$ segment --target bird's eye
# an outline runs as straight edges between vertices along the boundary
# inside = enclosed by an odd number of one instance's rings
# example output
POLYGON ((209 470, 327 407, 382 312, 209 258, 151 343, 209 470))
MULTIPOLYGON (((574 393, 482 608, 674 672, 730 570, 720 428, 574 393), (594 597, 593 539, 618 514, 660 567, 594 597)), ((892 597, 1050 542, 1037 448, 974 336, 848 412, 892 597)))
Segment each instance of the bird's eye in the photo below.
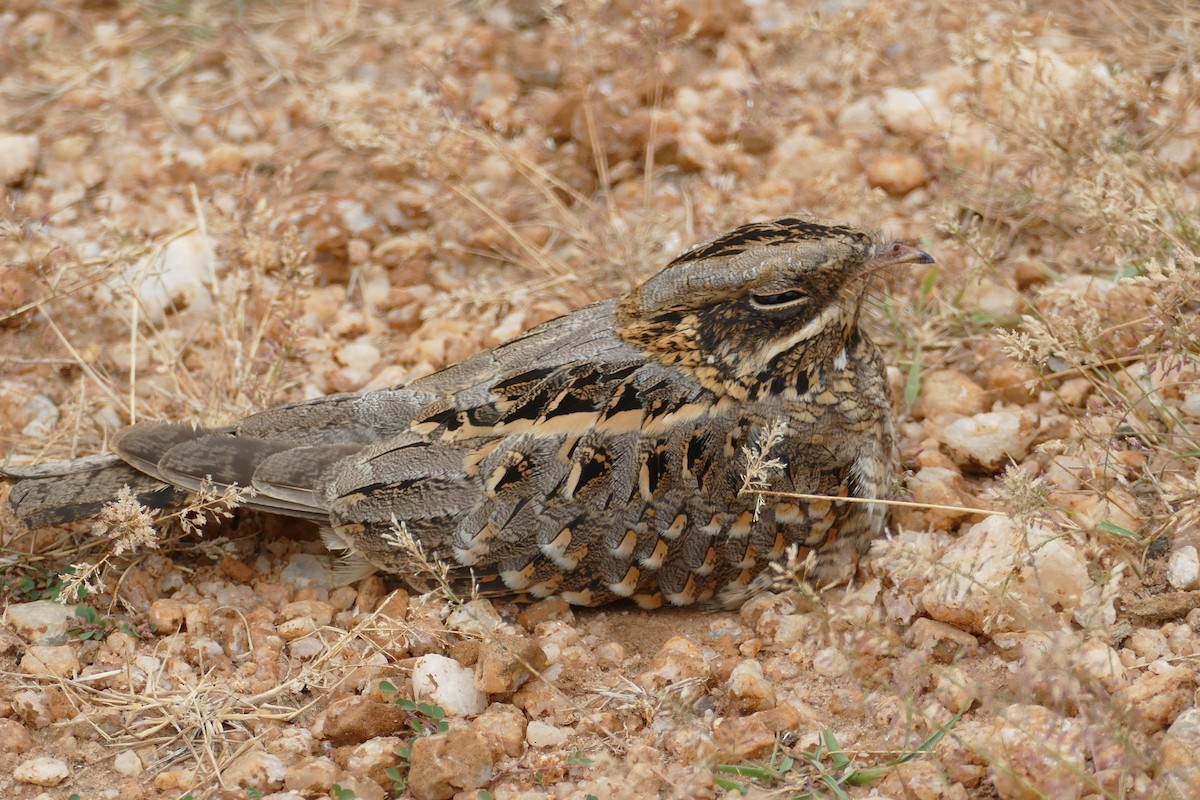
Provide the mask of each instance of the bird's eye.
POLYGON ((751 294, 750 299, 751 304, 754 308, 775 310, 795 306, 800 304, 807 300, 807 295, 797 290, 791 290, 774 294, 751 294))

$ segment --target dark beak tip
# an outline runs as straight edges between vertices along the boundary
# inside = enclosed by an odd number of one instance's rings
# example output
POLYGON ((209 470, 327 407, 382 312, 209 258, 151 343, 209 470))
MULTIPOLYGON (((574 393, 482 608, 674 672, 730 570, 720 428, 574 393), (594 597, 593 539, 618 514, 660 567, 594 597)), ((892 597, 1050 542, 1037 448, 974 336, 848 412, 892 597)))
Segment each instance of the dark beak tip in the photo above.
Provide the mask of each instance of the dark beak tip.
POLYGON ((922 250, 916 249, 915 251, 918 257, 915 263, 920 264, 931 264, 936 263, 934 257, 922 250))

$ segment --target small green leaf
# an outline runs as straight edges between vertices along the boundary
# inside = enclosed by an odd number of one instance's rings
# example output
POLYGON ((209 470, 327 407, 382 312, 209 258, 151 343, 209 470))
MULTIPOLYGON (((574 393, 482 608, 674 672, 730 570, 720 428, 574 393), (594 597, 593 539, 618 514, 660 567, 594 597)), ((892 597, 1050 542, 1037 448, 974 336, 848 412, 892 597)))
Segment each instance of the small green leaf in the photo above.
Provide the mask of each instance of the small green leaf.
POLYGON ((921 385, 921 360, 922 348, 920 343, 918 342, 915 347, 912 361, 907 374, 904 392, 904 401, 907 406, 912 406, 916 401, 919 396, 921 385))
POLYGON ((1098 522, 1098 527, 1102 530, 1115 535, 1123 539, 1133 542, 1141 542, 1142 538, 1138 534, 1106 520, 1098 522))
POLYGON ((379 686, 380 691, 387 694, 394 694, 398 692, 398 689, 393 684, 386 680, 381 680, 379 686))

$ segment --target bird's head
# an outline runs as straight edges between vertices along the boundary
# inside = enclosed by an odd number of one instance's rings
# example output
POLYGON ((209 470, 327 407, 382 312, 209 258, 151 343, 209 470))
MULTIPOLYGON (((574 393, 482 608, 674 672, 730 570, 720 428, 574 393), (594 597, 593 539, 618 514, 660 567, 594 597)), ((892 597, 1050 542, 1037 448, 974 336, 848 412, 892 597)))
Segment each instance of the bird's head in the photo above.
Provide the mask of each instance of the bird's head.
POLYGON ((619 335, 659 361, 693 370, 702 383, 718 391, 729 385, 747 386, 769 380, 782 369, 792 371, 822 359, 834 358, 857 329, 859 312, 871 277, 884 270, 905 264, 932 263, 933 259, 921 250, 856 229, 797 217, 785 217, 768 222, 748 224, 683 253, 660 272, 621 298, 618 311, 619 335))

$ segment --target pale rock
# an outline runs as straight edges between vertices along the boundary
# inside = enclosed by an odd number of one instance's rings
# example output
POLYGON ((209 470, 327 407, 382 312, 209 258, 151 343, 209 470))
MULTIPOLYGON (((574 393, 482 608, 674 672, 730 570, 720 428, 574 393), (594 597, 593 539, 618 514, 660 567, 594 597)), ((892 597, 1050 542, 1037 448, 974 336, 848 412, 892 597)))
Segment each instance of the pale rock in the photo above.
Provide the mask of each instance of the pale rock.
POLYGON ((886 88, 876 108, 888 128, 894 133, 920 140, 948 130, 952 114, 937 89, 931 86, 923 86, 916 89, 886 88))
POLYGON ((1172 666, 1164 660, 1152 663, 1149 669, 1128 686, 1118 691, 1113 697, 1117 705, 1134 711, 1133 727, 1149 735, 1162 730, 1172 723, 1181 712, 1190 706, 1195 684, 1195 676, 1191 669, 1181 666, 1172 666))
MULTIPOLYGON (((340 755, 339 761, 347 773, 366 777, 380 783, 387 781, 387 770, 400 766, 400 761, 396 751, 406 741, 400 736, 379 736, 364 741, 340 755)), ((404 729, 398 733, 408 733, 404 729)))
POLYGON ((46 395, 34 395, 25 405, 22 412, 29 420, 20 431, 23 436, 38 439, 43 439, 50 435, 59 420, 60 416, 57 406, 46 395))
POLYGON ((1180 410, 1185 414, 1194 418, 1200 418, 1200 392, 1186 394, 1180 406, 1180 410))
POLYGON ((496 702, 489 705, 485 712, 472 721, 472 727, 496 759, 505 755, 515 758, 521 755, 525 747, 528 720, 521 710, 510 704, 496 702))
POLYGON ((338 783, 339 769, 336 763, 326 756, 305 758, 290 766, 284 780, 284 785, 286 789, 310 796, 321 793, 327 793, 334 783, 338 783))
POLYGON ((965 670, 955 664, 939 668, 934 674, 933 692, 934 696, 943 707, 952 714, 960 713, 972 705, 978 695, 978 687, 976 682, 969 678, 965 670))
POLYGON ((69 645, 34 645, 27 648, 20 662, 20 671, 29 675, 44 677, 69 678, 78 675, 81 665, 73 647, 69 645))
MULTIPOLYGON (((958 469, 938 466, 924 466, 910 477, 907 484, 913 502, 942 506, 952 506, 968 509, 977 504, 958 469)), ((951 530, 956 523, 973 516, 969 510, 958 511, 945 508, 918 508, 904 510, 904 524, 910 527, 943 530, 951 530)))
POLYGON ((0 185, 10 186, 20 183, 32 173, 39 157, 39 142, 35 135, 0 134, 0 185))
POLYGON ((1084 783, 1078 777, 1085 772, 1083 731, 1080 721, 1061 717, 1046 708, 1035 705, 1013 705, 1005 709, 1002 719, 996 722, 988 738, 989 776, 997 794, 1004 800, 1040 800, 1050 797, 1060 800, 1077 800, 1082 796, 1084 783))
POLYGON ((738 709, 752 712, 774 708, 777 701, 775 689, 772 684, 765 676, 761 662, 753 659, 746 659, 737 664, 730 673, 727 685, 730 696, 736 700, 738 709))
POLYGON ((1156 628, 1141 627, 1133 631, 1125 642, 1125 646, 1134 652, 1142 661, 1151 662, 1172 655, 1170 644, 1165 634, 1160 630, 1156 628))
POLYGON ((960 465, 989 472, 995 472, 1012 462, 1020 463, 1028 454, 1028 449, 1037 431, 1037 421, 1034 414, 1024 411, 1000 411, 977 414, 952 421, 939 431, 938 436, 951 456, 960 465))
MULTIPOLYGON (((350 792, 354 800, 385 800, 395 795, 387 791, 377 782, 367 777, 349 774, 345 771, 341 771, 336 781, 344 792, 350 792)), ((305 794, 305 799, 313 795, 305 794)), ((393 785, 389 783, 389 788, 393 785)))
POLYGON ((1073 671, 1082 679, 1096 681, 1107 691, 1114 692, 1128 684, 1127 669, 1122 663, 1119 654, 1105 642, 1096 638, 1088 638, 1073 655, 1073 671))
POLYGON ((783 703, 772 709, 758 712, 744 717, 728 718, 719 721, 719 725, 714 729, 710 746, 715 745, 714 757, 735 762, 765 756, 777 745, 777 736, 780 731, 794 730, 802 721, 800 713, 788 703, 783 703))
POLYGON ((1024 300, 1020 293, 1009 287, 985 278, 969 281, 963 288, 961 296, 961 309, 966 312, 985 315, 994 320, 1009 320, 1019 316, 1019 311, 1024 300))
POLYGON ((970 416, 985 411, 986 392, 963 373, 957 370, 945 369, 932 371, 922 377, 920 394, 912 412, 916 418, 935 419, 943 415, 970 416))
POLYGON ((464 603, 451 612, 446 620, 446 626, 451 630, 472 637, 485 639, 497 633, 510 633, 515 632, 503 620, 490 601, 482 598, 464 603))
POLYGON ((542 648, 530 638, 519 636, 500 636, 482 644, 475 668, 474 687, 487 694, 504 694, 514 692, 533 675, 539 674, 547 667, 547 657, 542 648))
POLYGON ((570 738, 572 731, 568 728, 558 727, 536 720, 532 720, 527 723, 525 738, 529 745, 535 747, 560 747, 570 738))
POLYGON ((905 634, 905 642, 915 649, 928 653, 936 661, 942 663, 951 663, 964 655, 978 651, 978 641, 976 637, 949 624, 933 619, 921 618, 914 621, 905 634))
POLYGON ((333 615, 333 607, 330 603, 316 600, 303 600, 288 603, 280 609, 278 618, 283 621, 291 620, 299 618, 308 618, 318 627, 329 625, 333 615))
POLYGON ((846 674, 850 668, 850 663, 846 656, 835 647, 826 647, 816 652, 813 657, 813 669, 816 673, 825 677, 839 677, 846 674))
POLYGON ((144 772, 144 764, 136 751, 131 749, 120 752, 113 760, 113 767, 114 771, 121 775, 128 777, 136 777, 140 775, 144 772))
POLYGON ((861 131, 870 134, 879 130, 882 125, 882 121, 875 107, 877 101, 873 98, 864 96, 843 106, 839 111, 836 120, 837 129, 843 131, 853 130, 857 133, 861 131))
POLYGON ((29 727, 36 730, 49 726, 54 720, 51 713, 45 691, 38 689, 26 689, 15 693, 10 700, 15 714, 29 727))
POLYGON ((7 753, 25 753, 33 747, 32 739, 26 727, 17 720, 9 718, 0 718, 0 754, 7 753))
POLYGON ((100 299, 112 303, 116 293, 128 286, 133 287, 147 321, 160 326, 169 314, 184 309, 203 314, 212 308, 213 302, 209 287, 214 279, 216 268, 215 240, 200 233, 192 233, 172 240, 162 249, 134 264, 100 290, 100 299))
POLYGON ((1200 557, 1195 546, 1185 545, 1172 552, 1168 560, 1167 581, 1172 587, 1182 590, 1191 590, 1200 587, 1200 557))
POLYGON ((920 600, 931 617, 964 630, 985 633, 1009 630, 1019 623, 1021 628, 1056 624, 1060 612, 1071 612, 1078 606, 1091 583, 1086 564, 1073 545, 1042 525, 1034 524, 1025 529, 1012 519, 1002 515, 994 515, 973 526, 950 545, 938 559, 936 576, 920 593, 920 600))
POLYGON ((151 630, 160 635, 172 633, 181 630, 184 622, 185 614, 183 604, 177 600, 169 598, 161 598, 151 603, 147 617, 151 630))
POLYGON ((785 182, 803 184, 809 182, 834 178, 848 179, 859 171, 859 166, 852 152, 845 148, 832 146, 825 140, 800 129, 777 143, 769 158, 769 169, 774 177, 785 182))
POLYGON ((282 788, 287 772, 287 765, 279 757, 261 750, 251 750, 238 758, 222 771, 221 776, 223 784, 252 788, 260 790, 272 790, 282 788))
POLYGON ((701 648, 693 642, 683 637, 675 636, 668 640, 653 657, 642 672, 635 676, 634 682, 648 691, 657 691, 668 686, 691 680, 700 681, 707 680, 710 673, 708 663, 701 648))
POLYGON ((26 760, 15 767, 12 774, 18 783, 30 784, 45 787, 51 787, 56 786, 69 777, 70 773, 67 763, 61 759, 45 756, 26 760))
POLYGON ((1200 797, 1200 709, 1190 708, 1180 714, 1165 732, 1159 747, 1159 756, 1161 760, 1161 778, 1164 782, 1168 797, 1200 797))
POLYGON ((485 744, 472 729, 454 729, 443 733, 418 738, 411 744, 411 750, 408 789, 416 800, 448 800, 460 792, 471 792, 487 783, 492 777, 494 760, 485 744))
POLYGON ((892 197, 903 197, 913 190, 929 183, 929 174, 920 158, 911 154, 888 154, 877 159, 868 166, 866 174, 868 185, 882 189, 892 197))
POLYGON ((299 589, 311 588, 332 590, 338 587, 338 581, 329 566, 330 558, 326 556, 320 557, 304 553, 290 555, 288 564, 282 570, 280 576, 280 583, 299 589))
POLYGON ((41 600, 27 603, 12 604, 6 608, 3 617, 4 625, 30 644, 43 645, 60 645, 66 643, 68 628, 76 621, 71 607, 49 600, 41 600))
POLYGON ((451 716, 473 716, 483 712, 487 705, 487 696, 474 687, 474 671, 447 657, 435 654, 427 654, 416 659, 413 665, 412 680, 415 699, 427 700, 440 706, 451 716))

